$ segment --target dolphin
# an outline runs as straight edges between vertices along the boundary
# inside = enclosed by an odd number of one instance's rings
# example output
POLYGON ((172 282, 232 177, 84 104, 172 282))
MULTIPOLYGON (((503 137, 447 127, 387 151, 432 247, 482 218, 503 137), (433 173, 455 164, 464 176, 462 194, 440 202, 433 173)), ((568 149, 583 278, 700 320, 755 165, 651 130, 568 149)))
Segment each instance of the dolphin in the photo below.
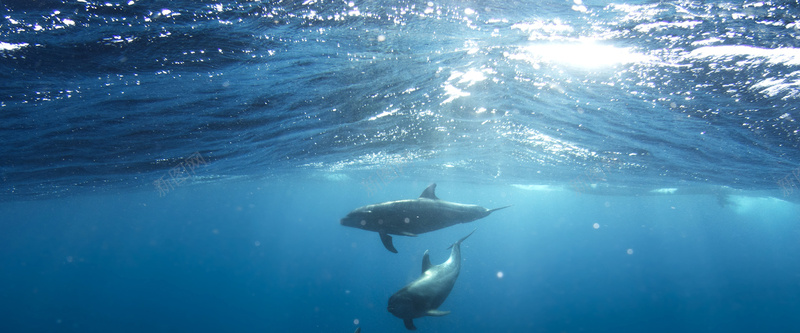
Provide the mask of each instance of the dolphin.
POLYGON ((448 202, 437 198, 435 194, 436 184, 434 183, 427 187, 422 193, 419 198, 386 202, 360 207, 352 211, 340 220, 340 225, 378 232, 385 248, 394 253, 398 253, 393 244, 391 235, 399 235, 415 237, 419 234, 445 228, 456 224, 470 222, 487 216, 494 211, 509 207, 508 206, 492 209, 488 209, 481 206, 448 202))
POLYGON ((445 300, 451 291, 460 272, 461 264, 461 257, 460 244, 475 231, 473 231, 450 246, 452 249, 449 259, 440 265, 432 266, 427 249, 423 256, 421 276, 392 295, 389 299, 387 310, 397 317, 402 319, 407 330, 416 330, 412 319, 427 316, 441 316, 451 313, 447 311, 442 311, 437 309, 445 300))

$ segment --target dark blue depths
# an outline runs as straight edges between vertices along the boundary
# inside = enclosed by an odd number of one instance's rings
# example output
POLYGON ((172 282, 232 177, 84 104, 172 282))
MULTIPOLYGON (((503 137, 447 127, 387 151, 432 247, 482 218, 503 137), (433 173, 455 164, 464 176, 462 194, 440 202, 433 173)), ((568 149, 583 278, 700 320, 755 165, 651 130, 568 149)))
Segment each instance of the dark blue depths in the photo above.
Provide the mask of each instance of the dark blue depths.
POLYGON ((598 197, 565 192, 543 194, 506 186, 475 187, 440 183, 440 197, 492 204, 509 203, 515 206, 496 216, 412 238, 396 237, 399 254, 388 253, 373 233, 338 226, 337 217, 347 212, 347 207, 415 190, 421 183, 396 183, 379 197, 367 195, 361 185, 308 181, 295 184, 286 181, 268 184, 219 184, 181 188, 163 198, 152 192, 2 204, 9 222, 2 229, 2 291, 7 301, 3 303, 3 331, 271 331, 290 330, 308 332, 353 331, 356 321, 363 331, 403 332, 402 322, 386 311, 387 297, 419 274, 422 251, 430 248, 433 262, 445 260, 451 240, 477 226, 472 242, 463 244, 463 269, 454 289, 441 309, 452 311, 448 316, 417 319, 418 329, 431 332, 529 331, 660 332, 743 332, 765 329, 788 332, 800 327, 797 317, 800 266, 792 256, 798 249, 797 206, 777 200, 742 198, 737 206, 721 207, 708 197, 598 197))

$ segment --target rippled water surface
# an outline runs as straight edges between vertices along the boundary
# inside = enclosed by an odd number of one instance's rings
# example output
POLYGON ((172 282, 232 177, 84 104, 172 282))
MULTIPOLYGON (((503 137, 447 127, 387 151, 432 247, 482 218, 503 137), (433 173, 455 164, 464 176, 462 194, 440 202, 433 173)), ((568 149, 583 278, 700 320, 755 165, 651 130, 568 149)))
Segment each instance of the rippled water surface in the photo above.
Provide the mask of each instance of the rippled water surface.
POLYGON ((144 187, 195 152, 208 161, 207 178, 239 176, 265 177, 314 173, 364 178, 359 172, 394 162, 419 175, 439 175, 481 182, 568 185, 578 177, 603 170, 604 185, 611 188, 709 186, 780 192, 779 181, 800 165, 797 100, 800 96, 799 5, 789 2, 546 2, 380 2, 376 1, 178 2, 13 1, 4 3, 0 40, 2 138, 4 142, 2 170, 4 197, 57 194, 122 187, 144 187))

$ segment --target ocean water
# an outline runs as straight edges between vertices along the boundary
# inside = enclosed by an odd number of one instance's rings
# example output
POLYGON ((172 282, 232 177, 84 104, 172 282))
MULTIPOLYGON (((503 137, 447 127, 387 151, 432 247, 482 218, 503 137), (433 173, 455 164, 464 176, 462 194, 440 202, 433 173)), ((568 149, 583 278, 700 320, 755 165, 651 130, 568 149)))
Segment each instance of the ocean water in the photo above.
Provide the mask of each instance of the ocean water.
POLYGON ((424 250, 430 250, 434 265, 447 260, 447 246, 477 228, 462 245, 463 267, 454 289, 441 308, 451 314, 414 320, 420 332, 800 332, 800 124, 800 4, 796 1, 181 1, 5 0, 0 3, 0 300, 1 332, 353 332, 405 332, 402 321, 386 311, 388 297, 418 276, 424 250), (433 182, 441 199, 493 208, 512 205, 481 220, 412 237, 394 236, 398 255, 386 251, 375 233, 341 226, 338 221, 357 206, 416 197, 433 182))

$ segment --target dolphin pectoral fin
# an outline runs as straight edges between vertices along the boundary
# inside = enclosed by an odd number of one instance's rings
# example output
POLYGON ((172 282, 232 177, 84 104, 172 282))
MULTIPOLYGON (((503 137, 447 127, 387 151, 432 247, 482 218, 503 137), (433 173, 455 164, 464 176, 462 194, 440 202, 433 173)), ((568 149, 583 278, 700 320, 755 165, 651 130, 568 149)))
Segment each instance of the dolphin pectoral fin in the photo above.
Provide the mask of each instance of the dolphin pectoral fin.
POLYGON ((416 330, 416 327, 414 326, 413 319, 408 318, 403 320, 405 327, 409 330, 416 330))
POLYGON ((386 249, 394 253, 398 253, 398 252, 393 245, 392 238, 391 236, 386 233, 379 233, 380 237, 381 240, 386 249))
POLYGON ((429 256, 429 252, 430 251, 426 250, 423 256, 422 267, 422 273, 424 274, 427 270, 431 268, 432 264, 430 259, 429 256))
POLYGON ((435 200, 440 200, 436 197, 435 193, 436 185, 437 184, 433 183, 423 191, 423 192, 420 196, 420 198, 425 198, 435 200))
POLYGON ((434 309, 435 310, 430 310, 425 313, 429 316, 442 316, 446 315, 450 313, 450 311, 442 311, 434 309))

